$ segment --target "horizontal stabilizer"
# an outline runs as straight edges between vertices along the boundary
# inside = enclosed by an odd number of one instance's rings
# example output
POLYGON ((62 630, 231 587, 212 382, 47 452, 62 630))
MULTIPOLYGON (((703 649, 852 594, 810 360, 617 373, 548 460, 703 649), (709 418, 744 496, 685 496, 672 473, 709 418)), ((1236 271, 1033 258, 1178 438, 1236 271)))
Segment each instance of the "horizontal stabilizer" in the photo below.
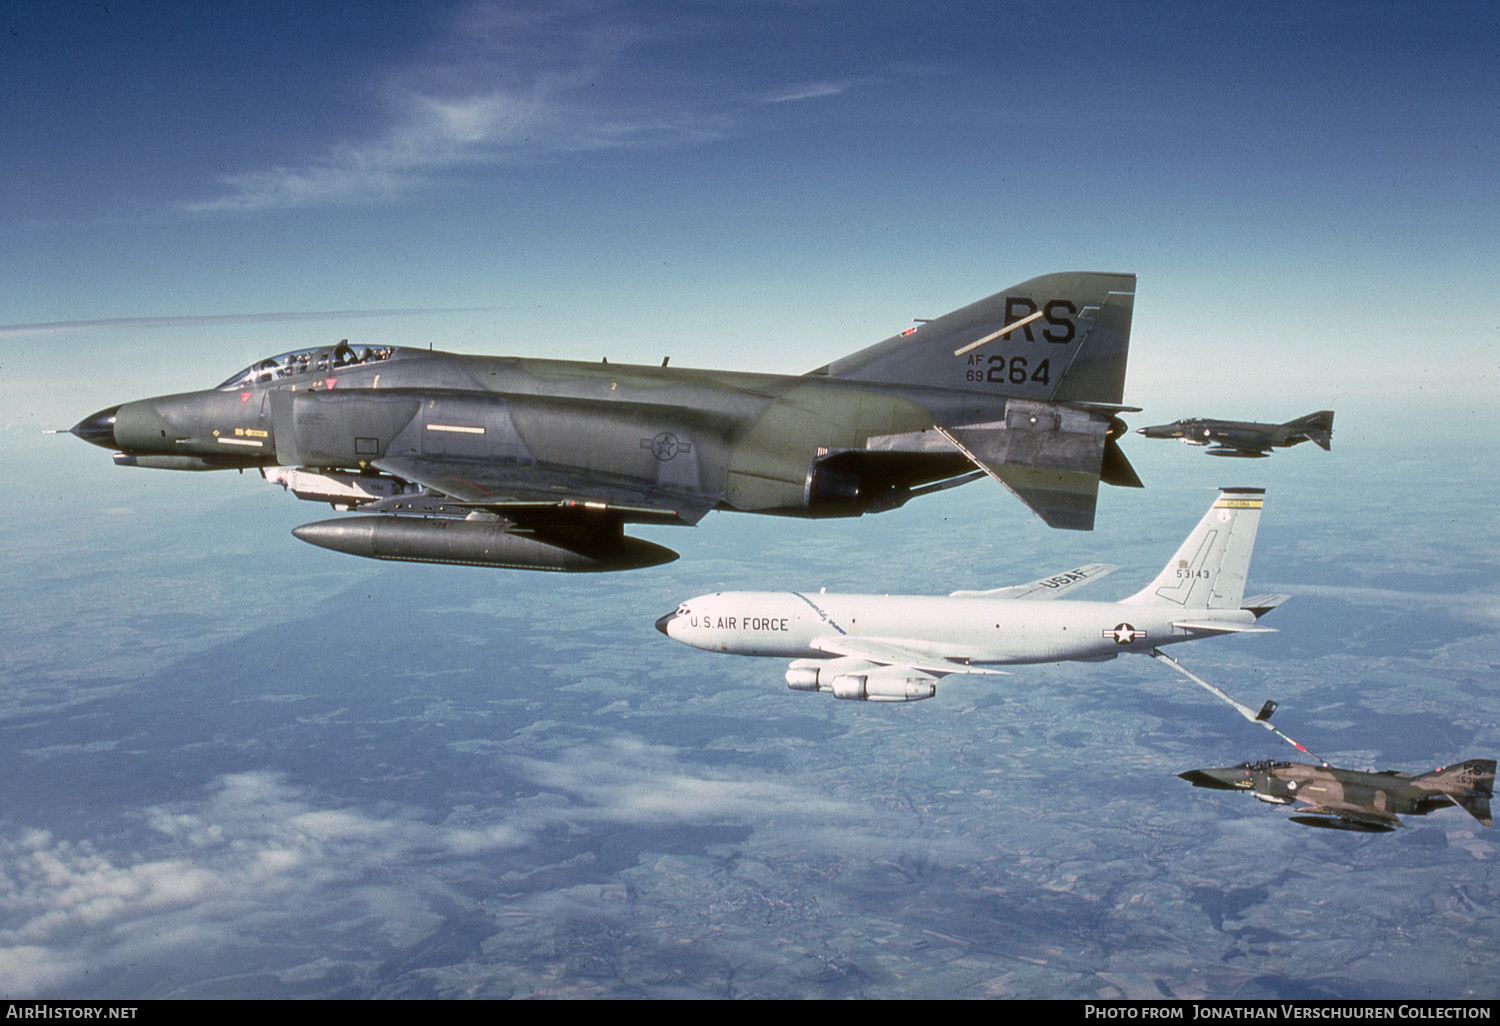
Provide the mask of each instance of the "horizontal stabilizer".
POLYGON ((1275 633, 1278 629, 1266 627, 1217 621, 1204 621, 1200 622, 1182 621, 1174 621, 1172 626, 1180 629, 1218 633, 1235 633, 1250 634, 1275 633))
POLYGON ((1097 503, 1098 478, 1069 472, 1023 467, 1002 467, 994 477, 1050 527, 1071 530, 1087 531, 1093 528, 1097 503))
POLYGON ((1333 428, 1334 412, 1329 410, 1314 413, 1294 421, 1286 426, 1294 429, 1326 451, 1331 451, 1331 436, 1333 428))
POLYGON ((1467 811, 1479 822, 1486 827, 1493 826, 1490 803, 1490 796, 1481 794, 1466 794, 1453 797, 1454 802, 1467 811))
POLYGON ((1100 473, 1100 478, 1103 483, 1118 487, 1145 488, 1144 484, 1113 437, 1109 437, 1106 441, 1100 473))
POLYGON ((1264 594, 1241 600, 1241 608, 1254 614, 1257 620, 1292 597, 1287 594, 1264 594))
MULTIPOLYGON (((1067 529, 1092 530, 1100 478, 1103 471, 1110 417, 1069 406, 1012 399, 1007 404, 1005 420, 936 429, 980 468, 1012 492, 1050 526, 1067 529)), ((1124 475, 1121 453, 1111 471, 1116 477, 1124 475)))

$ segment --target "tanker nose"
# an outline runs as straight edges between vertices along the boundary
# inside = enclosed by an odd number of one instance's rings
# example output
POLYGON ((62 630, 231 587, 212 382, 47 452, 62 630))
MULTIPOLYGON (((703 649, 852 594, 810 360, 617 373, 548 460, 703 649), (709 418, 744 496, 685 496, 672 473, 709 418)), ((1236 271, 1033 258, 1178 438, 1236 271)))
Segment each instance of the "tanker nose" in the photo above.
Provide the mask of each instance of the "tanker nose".
POLYGON ((73 434, 86 442, 109 449, 118 448, 114 432, 117 414, 120 408, 119 405, 100 411, 80 422, 69 430, 73 434))
POLYGON ((675 611, 658 618, 655 622, 656 629, 665 635, 670 636, 668 630, 668 625, 676 618, 677 614, 675 611))

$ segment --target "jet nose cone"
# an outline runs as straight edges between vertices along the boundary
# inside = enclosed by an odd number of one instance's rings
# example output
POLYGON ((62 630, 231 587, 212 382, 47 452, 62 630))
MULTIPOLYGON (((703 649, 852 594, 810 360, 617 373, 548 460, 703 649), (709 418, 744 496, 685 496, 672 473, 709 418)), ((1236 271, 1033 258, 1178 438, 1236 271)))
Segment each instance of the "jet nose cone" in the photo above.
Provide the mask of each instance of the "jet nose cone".
POLYGON ((98 412, 82 421, 70 429, 70 433, 91 444, 110 449, 117 448, 114 431, 119 405, 98 412))
POLYGON ((1238 790, 1249 786, 1242 769, 1199 769, 1178 774, 1181 778, 1198 787, 1214 789, 1238 790))
POLYGON ((669 624, 675 619, 677 615, 675 611, 658 618, 655 622, 656 629, 665 635, 670 636, 668 629, 669 624))

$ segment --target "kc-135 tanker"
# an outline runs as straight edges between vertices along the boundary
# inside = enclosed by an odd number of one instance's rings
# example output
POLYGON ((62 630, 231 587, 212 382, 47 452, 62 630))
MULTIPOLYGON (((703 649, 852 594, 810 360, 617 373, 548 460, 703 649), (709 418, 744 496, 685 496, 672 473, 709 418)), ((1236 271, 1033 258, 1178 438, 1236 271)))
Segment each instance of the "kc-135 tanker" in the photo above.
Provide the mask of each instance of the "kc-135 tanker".
POLYGON ((1273 632, 1257 621, 1289 597, 1283 594, 1243 595, 1265 495, 1260 488, 1225 488, 1170 561, 1147 587, 1118 602, 1073 601, 1071 593, 1116 569, 1107 564, 1089 564, 1024 585, 935 596, 809 592, 722 592, 689 599, 655 623, 666 636, 702 650, 731 654, 791 658, 785 679, 792 690, 833 694, 835 698, 865 701, 911 701, 934 697, 939 678, 952 674, 995 674, 1002 665, 1072 661, 1102 662, 1126 653, 1154 654, 1160 647, 1211 636, 1273 632))
POLYGON ((1118 444, 1127 356, 1136 278, 1131 274, 1061 273, 1034 278, 800 376, 466 355, 411 348, 338 345, 291 352, 259 361, 211 389, 138 400, 101 410, 70 429, 85 441, 113 450, 119 465, 178 470, 255 469, 301 498, 324 501, 359 514, 302 525, 292 533, 315 545, 372 558, 565 571, 602 571, 651 566, 677 558, 674 551, 624 533, 626 523, 693 525, 713 509, 805 517, 847 517, 893 509, 918 496, 991 476, 1053 527, 1088 531, 1093 526, 1098 483, 1141 487, 1118 444))

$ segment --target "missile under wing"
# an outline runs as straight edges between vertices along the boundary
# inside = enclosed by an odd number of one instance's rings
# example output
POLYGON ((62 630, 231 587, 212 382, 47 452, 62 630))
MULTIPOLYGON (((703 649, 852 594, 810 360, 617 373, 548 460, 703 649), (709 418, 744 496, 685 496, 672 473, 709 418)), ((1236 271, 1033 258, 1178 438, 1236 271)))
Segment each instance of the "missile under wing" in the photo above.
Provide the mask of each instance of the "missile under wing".
POLYGON ((1271 632, 1258 619, 1288 597, 1283 595, 1245 596, 1245 584, 1263 502, 1263 489, 1225 488, 1171 560, 1148 586, 1122 601, 1080 602, 1070 595, 1115 569, 1107 564, 1089 564, 1024 585, 984 592, 956 592, 946 596, 856 595, 819 592, 727 592, 691 598, 655 623, 670 638, 712 652, 792 659, 785 678, 793 690, 825 692, 849 700, 906 701, 933 697, 938 679, 950 674, 995 674, 1002 665, 1067 661, 1104 661, 1125 653, 1151 653, 1159 647, 1222 634, 1271 632))
POLYGON ((99 411, 71 429, 86 441, 114 450, 120 465, 177 470, 255 469, 301 498, 325 501, 359 515, 303 525, 293 533, 316 545, 374 558, 560 570, 605 570, 654 565, 676 557, 670 549, 623 534, 625 523, 693 524, 714 509, 803 517, 857 516, 898 507, 914 497, 989 476, 995 478, 1053 527, 1088 530, 1093 523, 1098 483, 1141 486, 1118 444, 1135 281, 1130 274, 1062 273, 1034 278, 800 376, 475 356, 398 347, 328 346, 267 357, 211 389, 131 402, 99 411))
POLYGON ((1148 426, 1138 429, 1138 433, 1150 438, 1176 438, 1190 445, 1207 446, 1209 455, 1230 457, 1257 458, 1268 456, 1274 448, 1290 447, 1310 440, 1324 450, 1330 450, 1334 411, 1324 410, 1281 424, 1236 421, 1199 418, 1181 420, 1168 424, 1148 426))
POLYGON ((1486 827, 1493 825, 1490 808, 1496 765, 1495 760, 1476 759, 1416 776, 1394 771, 1370 772, 1299 763, 1262 761, 1231 767, 1193 770, 1179 775, 1195 786, 1214 789, 1249 791, 1259 800, 1272 804, 1297 805, 1299 814, 1289 818, 1302 825, 1365 832, 1387 832, 1403 826, 1400 815, 1421 815, 1452 806, 1461 807, 1486 827))

